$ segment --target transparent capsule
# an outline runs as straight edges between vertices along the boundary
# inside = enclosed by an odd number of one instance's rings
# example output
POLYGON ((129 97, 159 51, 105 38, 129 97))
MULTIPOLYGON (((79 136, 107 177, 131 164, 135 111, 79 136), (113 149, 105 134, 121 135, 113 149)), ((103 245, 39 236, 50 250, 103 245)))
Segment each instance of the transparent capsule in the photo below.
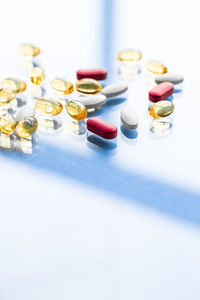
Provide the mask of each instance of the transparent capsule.
POLYGON ((65 79, 58 78, 56 78, 52 80, 51 85, 53 89, 64 94, 65 95, 70 94, 74 91, 74 87, 72 82, 68 81, 63 80, 65 79))
POLYGON ((87 116, 87 110, 85 106, 81 103, 77 101, 69 101, 67 105, 67 111, 70 116, 74 119, 78 121, 83 121, 87 116))
POLYGON ((170 134, 172 127, 173 126, 171 121, 169 120, 153 120, 151 124, 150 125, 150 131, 155 135, 161 137, 168 136, 170 134))
POLYGON ((153 118, 158 119, 166 117, 170 115, 174 110, 174 105, 171 101, 163 100, 165 101, 160 101, 151 106, 150 110, 150 114, 153 118))
POLYGON ((34 57, 39 55, 41 51, 40 48, 37 47, 31 44, 22 44, 21 46, 20 44, 19 51, 22 56, 30 57, 34 57))
POLYGON ((17 123, 15 119, 11 114, 7 113, 3 115, 2 115, 0 119, 0 131, 4 134, 8 135, 12 134, 15 130, 16 126, 17 123))
POLYGON ((31 82, 36 85, 40 85, 43 82, 45 78, 45 74, 43 69, 39 67, 36 67, 32 69, 30 76, 31 82))
POLYGON ((101 84, 97 81, 98 80, 88 78, 84 78, 84 79, 79 80, 76 85, 76 90, 81 93, 86 94, 96 94, 100 92, 102 88, 101 84))
POLYGON ((36 109, 42 113, 54 116, 60 114, 62 112, 63 108, 62 104, 57 101, 48 100, 43 98, 37 101, 35 105, 36 109))
POLYGON ((0 134, 0 148, 4 149, 5 150, 11 150, 15 148, 16 146, 16 137, 13 135, 6 135, 2 134, 1 136, 0 134))
POLYGON ((14 92, 1 89, 0 90, 0 106, 3 106, 8 104, 15 99, 16 99, 16 93, 14 92))
POLYGON ((122 51, 118 54, 118 59, 121 61, 128 62, 126 61, 131 62, 132 62, 141 60, 142 56, 142 54, 139 50, 131 49, 127 49, 122 51))
POLYGON ((38 127, 38 122, 36 118, 34 117, 26 117, 17 124, 16 128, 16 132, 21 138, 25 138, 26 139, 32 136, 32 134, 34 134, 38 127))
POLYGON ((4 79, 1 83, 1 88, 2 86, 3 90, 10 91, 17 93, 21 93, 25 91, 27 87, 26 81, 25 83, 23 80, 16 78, 8 78, 4 79))
POLYGON ((152 73, 160 75, 164 74, 168 72, 167 67, 163 64, 159 62, 155 61, 151 61, 147 62, 146 66, 148 71, 152 73))

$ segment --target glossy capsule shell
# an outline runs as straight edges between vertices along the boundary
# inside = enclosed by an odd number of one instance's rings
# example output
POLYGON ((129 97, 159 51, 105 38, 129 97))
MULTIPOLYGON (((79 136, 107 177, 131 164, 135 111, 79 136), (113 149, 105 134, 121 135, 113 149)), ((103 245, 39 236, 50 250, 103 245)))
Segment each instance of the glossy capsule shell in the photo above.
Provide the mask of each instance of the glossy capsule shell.
POLYGON ((98 80, 88 78, 84 78, 80 80, 79 80, 76 85, 76 90, 81 93, 86 94, 96 94, 100 92, 102 88, 101 84, 97 81, 98 80))
POLYGON ((41 51, 40 52, 40 48, 38 48, 38 47, 31 44, 22 44, 21 46, 20 44, 19 51, 22 56, 30 57, 34 57, 39 55, 41 51))
POLYGON ((127 50, 122 50, 118 55, 118 59, 121 61, 128 62, 132 62, 141 60, 142 56, 142 54, 139 50, 131 49, 125 49, 127 50))
POLYGON ((70 116, 74 119, 78 121, 83 121, 87 116, 87 110, 85 106, 81 103, 77 101, 69 101, 67 105, 67 111, 70 116))
POLYGON ((54 116, 60 114, 62 112, 63 108, 63 107, 61 103, 57 101, 54 101, 42 98, 43 99, 39 99, 36 103, 35 106, 38 111, 42 113, 54 116))
POLYGON ((148 71, 155 74, 160 75, 164 74, 168 72, 167 67, 163 64, 159 62, 155 61, 151 61, 147 62, 146 66, 148 71))
POLYGON ((45 77, 45 73, 43 69, 39 67, 34 67, 36 68, 33 68, 30 74, 30 79, 32 83, 36 85, 39 85, 44 81, 45 77))
POLYGON ((8 135, 12 134, 15 130, 16 126, 17 123, 15 119, 11 114, 7 113, 3 115, 2 115, 0 119, 0 131, 4 134, 8 135))
POLYGON ((26 117, 17 124, 16 129, 16 133, 22 138, 28 138, 34 134, 38 127, 38 122, 36 118, 34 117, 26 117))
POLYGON ((164 100, 165 101, 160 101, 152 105, 150 109, 150 114, 153 118, 158 119, 166 117, 170 115, 174 110, 174 106, 172 102, 164 100))
POLYGON ((0 106, 3 106, 8 104, 13 100, 16 98, 16 93, 11 91, 7 91, 2 89, 0 89, 0 106))
POLYGON ((174 89, 174 85, 172 83, 168 82, 164 82, 164 83, 159 84, 149 91, 149 100, 153 102, 157 102, 163 100, 164 100, 173 94, 174 89))
POLYGON ((91 78, 97 80, 105 80, 107 77, 107 70, 105 69, 82 69, 77 71, 77 79, 79 80, 85 78, 91 78))
POLYGON ((1 86, 4 90, 11 91, 17 93, 21 93, 25 91, 27 87, 26 81, 25 83, 23 80, 16 78, 7 78, 5 79, 1 82, 1 86))
POLYGON ((114 139, 117 135, 117 127, 114 125, 100 118, 96 117, 95 117, 87 120, 87 129, 92 132, 106 139, 114 139))
POLYGON ((74 91, 74 87, 72 82, 71 81, 67 81, 63 79, 59 78, 56 78, 52 80, 51 85, 53 89, 64 94, 65 95, 70 94, 74 91))

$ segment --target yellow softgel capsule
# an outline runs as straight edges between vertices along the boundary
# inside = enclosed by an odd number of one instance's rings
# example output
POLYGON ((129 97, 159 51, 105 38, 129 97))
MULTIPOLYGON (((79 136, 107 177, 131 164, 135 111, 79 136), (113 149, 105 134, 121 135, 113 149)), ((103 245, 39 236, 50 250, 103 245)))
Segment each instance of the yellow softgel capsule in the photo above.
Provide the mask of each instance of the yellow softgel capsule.
POLYGON ((159 62, 154 61, 151 61, 147 62, 146 66, 148 71, 155 74, 160 75, 164 74, 168 72, 167 67, 163 64, 159 62))
POLYGON ((0 131, 4 134, 9 135, 13 133, 15 131, 16 125, 17 124, 15 119, 11 114, 7 113, 3 115, 2 115, 0 119, 0 131))
POLYGON ((87 116, 87 110, 85 106, 81 103, 77 101, 69 101, 67 105, 67 111, 70 116, 74 119, 78 121, 83 121, 87 116))
POLYGON ((36 118, 34 117, 26 117, 17 124, 16 129, 16 133, 22 138, 28 138, 34 134, 38 127, 38 122, 36 118))
POLYGON ((63 80, 65 79, 58 78, 56 78, 52 80, 51 85, 53 89, 64 94, 65 95, 70 94, 74 91, 74 87, 72 82, 68 81, 63 80))
POLYGON ((16 98, 16 93, 11 91, 7 91, 2 89, 0 89, 0 106, 3 106, 8 104, 13 100, 16 98))
POLYGON ((45 78, 45 74, 43 69, 39 67, 36 67, 32 69, 30 76, 31 82, 36 85, 40 85, 43 82, 45 78))
POLYGON ((17 93, 21 93, 25 91, 27 87, 26 81, 25 83, 23 80, 16 78, 7 78, 5 79, 1 82, 1 86, 4 90, 9 91, 11 91, 17 93))
POLYGON ((121 61, 128 62, 132 62, 141 60, 142 56, 142 53, 140 51, 133 49, 125 49, 127 50, 122 50, 118 55, 118 59, 121 61))
POLYGON ((19 51, 22 56, 33 57, 37 56, 39 55, 41 51, 40 48, 37 47, 32 44, 22 44, 21 46, 20 44, 19 51))
POLYGON ((86 94, 95 94, 100 92, 102 88, 101 84, 97 81, 98 80, 88 78, 84 78, 84 79, 79 80, 76 85, 76 90, 81 93, 86 94))
POLYGON ((174 110, 174 105, 171 101, 163 100, 165 101, 160 101, 151 106, 150 111, 150 115, 154 118, 158 119, 166 117, 170 115, 174 110))
POLYGON ((37 101, 35 105, 36 109, 42 113, 54 116, 60 114, 62 112, 63 108, 62 104, 57 101, 54 101, 42 98, 37 101))

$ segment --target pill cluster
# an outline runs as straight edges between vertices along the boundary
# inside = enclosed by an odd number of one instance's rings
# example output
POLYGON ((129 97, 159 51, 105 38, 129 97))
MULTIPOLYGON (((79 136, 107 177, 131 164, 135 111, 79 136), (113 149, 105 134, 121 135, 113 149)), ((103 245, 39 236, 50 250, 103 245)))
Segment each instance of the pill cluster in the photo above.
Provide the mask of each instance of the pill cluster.
MULTIPOLYGON (((6 78, 1 81, 0 98, 0 131, 4 137, 3 142, 4 148, 9 148, 10 143, 17 137, 23 140, 25 139, 30 140, 39 127, 43 127, 49 124, 51 119, 40 118, 42 114, 52 118, 64 111, 78 124, 87 118, 86 124, 87 130, 105 139, 113 139, 117 137, 117 127, 114 125, 98 117, 92 117, 88 118, 88 114, 100 109, 106 104, 108 98, 116 97, 124 93, 128 90, 128 83, 124 82, 112 83, 102 88, 101 82, 107 78, 107 70, 102 68, 100 69, 91 69, 79 70, 76 72, 77 82, 74 89, 74 84, 69 80, 62 78, 54 78, 51 82, 51 88, 59 94, 56 98, 43 96, 42 84, 45 80, 45 71, 39 66, 28 59, 29 77, 31 83, 35 88, 33 96, 36 100, 33 105, 27 105, 15 112, 13 112, 10 105, 17 99, 19 94, 23 93, 27 88, 27 84, 24 80, 17 78, 6 78), (73 98, 62 100, 59 95, 67 96, 72 94, 76 89, 77 93, 73 98)), ((147 71, 156 75, 155 80, 155 86, 149 92, 149 100, 151 104, 149 108, 149 115, 155 119, 162 119, 170 115, 174 109, 173 103, 168 98, 174 93, 174 85, 182 84, 184 77, 178 74, 168 74, 167 66, 157 61, 149 61, 146 65, 147 71)), ((135 65, 142 59, 142 55, 141 51, 134 49, 120 51, 118 57, 122 65, 119 70, 120 73, 125 72, 130 74, 136 69, 135 65)), ((138 116, 134 109, 124 106, 120 112, 120 117, 122 125, 128 130, 136 130, 138 126, 138 116)), ((32 59, 39 55, 41 51, 37 46, 30 44, 23 44, 18 48, 21 55, 32 59)), ((165 121, 161 126, 166 126, 165 121)), ((0 145, 2 146, 1 140, 0 145)))

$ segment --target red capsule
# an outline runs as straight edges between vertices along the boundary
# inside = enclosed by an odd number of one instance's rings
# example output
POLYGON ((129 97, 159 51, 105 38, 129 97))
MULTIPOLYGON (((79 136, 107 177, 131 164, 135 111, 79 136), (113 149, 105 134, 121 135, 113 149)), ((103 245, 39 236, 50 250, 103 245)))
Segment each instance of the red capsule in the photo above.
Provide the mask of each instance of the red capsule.
POLYGON ((83 78, 91 78, 97 80, 103 80, 107 78, 107 70, 105 69, 84 69, 82 70, 78 70, 77 73, 77 79, 79 80, 83 78))
POLYGON ((87 129, 92 132, 106 139, 114 139, 117 135, 117 127, 110 123, 109 123, 104 120, 97 117, 95 117, 87 120, 87 129))
POLYGON ((174 89, 174 85, 172 83, 168 82, 164 82, 160 84, 159 84, 153 88, 153 89, 149 91, 149 100, 153 102, 157 102, 163 100, 164 100, 169 97, 169 96, 173 94, 174 89))

